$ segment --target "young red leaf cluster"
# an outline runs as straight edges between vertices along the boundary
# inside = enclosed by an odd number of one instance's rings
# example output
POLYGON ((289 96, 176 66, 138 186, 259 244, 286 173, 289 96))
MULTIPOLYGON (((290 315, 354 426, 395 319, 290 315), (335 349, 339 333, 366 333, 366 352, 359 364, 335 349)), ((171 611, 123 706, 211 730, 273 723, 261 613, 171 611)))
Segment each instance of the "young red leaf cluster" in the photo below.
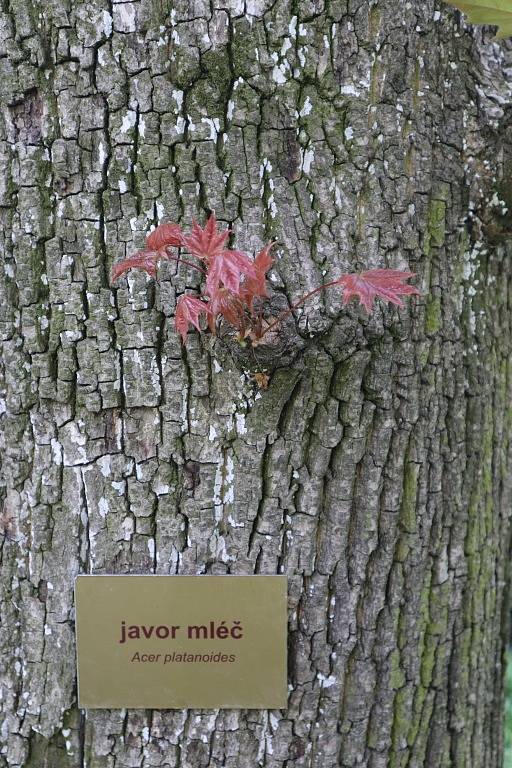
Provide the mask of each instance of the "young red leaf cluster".
POLYGON ((419 294, 418 289, 406 283, 415 273, 400 270, 380 269, 344 275, 336 280, 319 286, 302 297, 272 322, 264 322, 262 301, 268 296, 266 276, 273 262, 270 251, 274 243, 267 244, 252 260, 246 253, 225 247, 230 230, 219 231, 216 218, 212 213, 203 229, 195 220, 189 234, 184 233, 179 225, 171 223, 160 224, 146 239, 146 248, 116 264, 111 271, 113 281, 132 268, 144 269, 152 278, 156 276, 157 262, 162 259, 171 259, 182 262, 199 270, 206 278, 201 297, 184 294, 178 300, 175 315, 175 326, 184 343, 191 325, 201 332, 201 320, 203 316, 214 334, 221 317, 237 330, 239 340, 250 339, 253 344, 259 343, 265 334, 272 329, 276 330, 283 319, 315 294, 330 287, 342 288, 344 306, 353 298, 357 298, 369 314, 373 310, 375 297, 402 307, 401 296, 419 294), (182 259, 179 252, 175 254, 170 248, 185 250, 195 258, 196 262, 182 259))
POLYGON ((261 314, 255 312, 255 299, 267 297, 266 274, 272 263, 270 252, 272 244, 268 245, 253 259, 241 251, 225 247, 230 231, 219 231, 216 216, 212 214, 203 228, 194 220, 190 234, 184 233, 178 225, 169 223, 160 225, 147 237, 145 249, 115 265, 112 271, 112 280, 116 279, 133 267, 143 269, 154 278, 157 262, 162 259, 181 260, 205 273, 206 280, 202 296, 198 298, 187 294, 180 297, 177 304, 175 316, 175 327, 185 342, 190 325, 201 331, 201 317, 205 317, 210 328, 214 333, 219 317, 223 318, 239 331, 240 340, 251 334, 257 334, 262 325, 261 314), (199 264, 182 259, 171 251, 174 246, 185 250, 197 259, 199 264))

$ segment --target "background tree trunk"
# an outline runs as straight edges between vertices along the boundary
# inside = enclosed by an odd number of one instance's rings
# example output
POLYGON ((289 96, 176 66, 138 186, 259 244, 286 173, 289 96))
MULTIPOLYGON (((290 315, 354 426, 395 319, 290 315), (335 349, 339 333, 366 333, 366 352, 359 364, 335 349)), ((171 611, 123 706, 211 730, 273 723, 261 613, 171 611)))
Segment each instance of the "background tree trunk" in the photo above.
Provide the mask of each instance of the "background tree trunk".
POLYGON ((511 94, 510 43, 493 44, 489 31, 469 29, 453 9, 428 2, 296 0, 143 0, 139 2, 3 0, 0 18, 1 159, 0 212, 5 253, 2 310, 4 401, 3 414, 2 660, 0 765, 11 768, 274 768, 500 766, 504 589, 509 538, 511 376, 510 250, 506 247, 512 201, 507 109, 511 94), (287 573, 290 580, 290 697, 287 711, 78 711, 76 702, 72 581, 78 573, 287 573), (142 245, 147 229, 163 217, 186 225, 211 210, 233 227, 236 246, 253 252, 271 238, 277 239, 272 306, 276 309, 343 271, 384 266, 415 270, 424 296, 401 312, 382 306, 370 319, 355 305, 342 313, 340 295, 330 291, 287 324, 280 344, 274 349, 240 350, 228 339, 191 336, 184 350, 172 326, 176 295, 199 283, 190 270, 165 263, 157 286, 135 271, 110 289, 110 265, 142 245), (269 389, 259 390, 253 375, 267 370, 269 389))

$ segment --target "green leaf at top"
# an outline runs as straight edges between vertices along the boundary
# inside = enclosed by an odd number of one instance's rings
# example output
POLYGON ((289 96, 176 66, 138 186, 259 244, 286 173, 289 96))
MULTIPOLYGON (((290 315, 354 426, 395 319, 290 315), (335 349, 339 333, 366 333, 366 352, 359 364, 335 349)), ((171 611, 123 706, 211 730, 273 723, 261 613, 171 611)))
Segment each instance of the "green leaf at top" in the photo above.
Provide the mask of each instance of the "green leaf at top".
POLYGON ((496 37, 501 38, 512 36, 512 0, 470 0, 470 3, 463 0, 449 0, 449 4, 454 6, 467 15, 469 22, 474 24, 489 25, 495 25, 500 27, 496 37))

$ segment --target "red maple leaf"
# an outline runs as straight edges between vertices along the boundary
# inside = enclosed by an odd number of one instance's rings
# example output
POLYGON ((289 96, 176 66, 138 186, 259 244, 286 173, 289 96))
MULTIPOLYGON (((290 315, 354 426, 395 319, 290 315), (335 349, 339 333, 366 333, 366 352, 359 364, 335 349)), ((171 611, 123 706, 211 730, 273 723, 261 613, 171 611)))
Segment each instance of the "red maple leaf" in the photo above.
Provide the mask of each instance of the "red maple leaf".
POLYGON ((182 244, 183 234, 179 225, 172 223, 166 223, 158 225, 155 230, 148 235, 146 239, 147 249, 156 251, 167 246, 179 246, 182 244))
POLYGON ((187 294, 181 296, 178 300, 175 313, 175 328, 181 336, 184 343, 186 342, 187 333, 189 329, 189 324, 191 324, 199 331, 201 331, 200 322, 200 318, 203 313, 209 320, 212 314, 210 306, 205 302, 193 296, 187 294))
POLYGON ((256 256, 253 263, 257 277, 247 276, 244 280, 240 290, 240 294, 246 302, 248 306, 252 309, 253 300, 257 297, 264 297, 268 296, 267 290, 266 275, 274 260, 270 255, 270 250, 276 243, 270 243, 263 248, 256 256))
POLYGON ((352 297, 358 298, 369 314, 372 310, 374 299, 379 297, 400 307, 404 306, 400 296, 407 295, 419 295, 419 291, 416 287, 406 284, 407 280, 413 277, 415 273, 405 271, 388 269, 375 269, 356 274, 345 275, 334 283, 343 287, 343 306, 347 305, 352 297))
POLYGON ((192 230, 190 235, 183 236, 182 243, 192 254, 208 262, 221 252, 229 234, 229 229, 222 232, 218 232, 216 218, 213 212, 209 218, 204 228, 203 228, 193 219, 192 230))
POLYGON ((220 287, 222 285, 236 294, 240 294, 240 283, 243 275, 247 278, 257 279, 257 274, 254 262, 243 252, 235 250, 222 250, 214 255, 209 265, 206 283, 206 292, 213 298, 220 287))
POLYGON ((235 293, 226 288, 221 287, 215 293, 210 303, 211 309, 211 314, 209 318, 209 325, 212 332, 215 332, 215 324, 218 317, 221 316, 226 320, 234 327, 241 331, 242 335, 245 330, 245 305, 239 296, 235 293))
POLYGON ((152 277, 156 277, 156 266, 159 259, 162 258, 162 254, 152 250, 144 250, 136 252, 133 256, 124 259, 113 266, 111 273, 111 280, 115 281, 122 275, 133 268, 138 268, 144 270, 152 277))

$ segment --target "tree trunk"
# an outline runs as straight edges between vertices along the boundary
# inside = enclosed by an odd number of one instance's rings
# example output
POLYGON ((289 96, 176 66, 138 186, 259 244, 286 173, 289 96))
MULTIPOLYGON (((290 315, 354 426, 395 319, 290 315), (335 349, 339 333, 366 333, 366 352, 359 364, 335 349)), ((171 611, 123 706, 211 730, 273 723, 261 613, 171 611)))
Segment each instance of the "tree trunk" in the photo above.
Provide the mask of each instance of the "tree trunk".
POLYGON ((510 454, 511 249, 505 244, 512 221, 510 100, 512 91, 511 45, 494 43, 489 30, 469 28, 455 10, 425 0, 362 2, 335 0, 144 0, 133 2, 3 0, 1 16, 1 141, 0 212, 5 253, 2 305, 3 371, 3 496, 1 559, 2 674, 0 766, 7 768, 332 768, 500 767, 502 761, 502 664, 511 491, 510 454), (79 711, 76 704, 73 580, 78 573, 285 574, 289 575, 289 706, 284 711, 79 711), (385 266, 416 271, 422 295, 401 311, 381 305, 370 318, 355 304, 342 311, 340 295, 331 289, 284 325, 278 345, 242 350, 224 332, 216 339, 192 332, 184 349, 172 327, 176 295, 200 284, 190 268, 161 265, 157 284, 135 271, 110 288, 111 264, 140 247, 149 228, 163 217, 186 225, 212 211, 232 227, 235 246, 251 252, 276 238, 271 313, 342 272, 385 266), (259 372, 270 376, 268 389, 258 387, 259 372))

